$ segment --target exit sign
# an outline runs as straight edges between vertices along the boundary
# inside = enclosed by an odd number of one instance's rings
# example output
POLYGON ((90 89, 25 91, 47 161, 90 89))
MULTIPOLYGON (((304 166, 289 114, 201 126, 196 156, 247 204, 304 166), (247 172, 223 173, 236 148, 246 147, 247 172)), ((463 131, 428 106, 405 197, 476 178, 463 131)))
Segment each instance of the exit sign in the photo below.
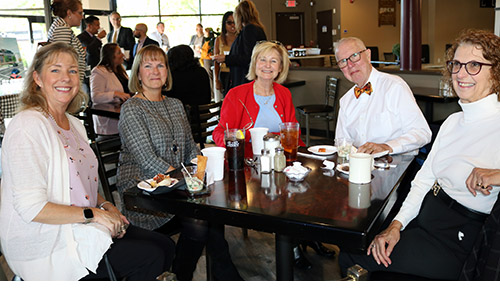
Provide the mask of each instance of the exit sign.
POLYGON ((297 5, 297 1, 295 0, 289 0, 285 1, 285 6, 288 7, 296 7, 297 5))

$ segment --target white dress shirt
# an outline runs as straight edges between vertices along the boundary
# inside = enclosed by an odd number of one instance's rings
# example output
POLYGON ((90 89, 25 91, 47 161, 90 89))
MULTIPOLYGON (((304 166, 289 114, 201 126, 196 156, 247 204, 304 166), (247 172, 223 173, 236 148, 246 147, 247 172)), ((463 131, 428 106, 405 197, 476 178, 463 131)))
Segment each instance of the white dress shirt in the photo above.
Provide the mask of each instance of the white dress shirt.
POLYGON ((150 36, 150 38, 158 42, 160 47, 165 50, 168 50, 170 47, 168 36, 164 34, 165 33, 161 34, 157 31, 154 31, 150 36))
POLYGON ((369 80, 373 89, 371 96, 363 92, 357 100, 354 95, 354 86, 340 100, 340 107, 336 130, 336 138, 346 137, 354 140, 353 145, 358 147, 368 142, 388 144, 393 150, 393 154, 409 152, 416 150, 430 142, 432 133, 421 111, 416 102, 412 92, 404 80, 397 76, 384 73, 372 68, 369 80))
POLYGON ((500 169, 500 105, 497 94, 492 94, 480 100, 472 103, 459 103, 463 111, 455 113, 448 117, 441 127, 428 157, 412 183, 412 187, 408 195, 395 219, 401 222, 405 226, 417 216, 424 198, 436 180, 449 196, 461 204, 473 210, 484 213, 489 214, 497 198, 500 188, 494 185, 490 195, 484 195, 479 192, 475 198, 466 187, 466 180, 474 168, 500 169))

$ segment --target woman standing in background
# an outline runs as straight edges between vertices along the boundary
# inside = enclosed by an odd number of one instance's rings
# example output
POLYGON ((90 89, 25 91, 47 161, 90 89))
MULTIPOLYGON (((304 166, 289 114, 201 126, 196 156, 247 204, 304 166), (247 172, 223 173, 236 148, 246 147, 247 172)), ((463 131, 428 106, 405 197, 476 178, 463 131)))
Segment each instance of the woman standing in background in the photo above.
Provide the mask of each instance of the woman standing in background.
POLYGON ((229 55, 220 54, 213 57, 219 63, 225 63, 230 69, 230 80, 228 90, 239 85, 250 82, 246 78, 248 73, 253 49, 257 41, 266 40, 266 35, 264 31, 264 26, 260 20, 258 12, 254 3, 249 0, 243 0, 237 6, 234 13, 234 19, 236 23, 236 28, 238 35, 232 45, 229 55))
MULTIPOLYGON (((232 45, 236 37, 236 29, 233 15, 233 11, 228 11, 223 15, 221 30, 221 34, 215 41, 214 54, 217 55, 229 53, 232 45)), ((229 67, 227 67, 225 63, 220 63, 220 65, 217 61, 214 65, 216 80, 216 89, 220 91, 224 96, 226 95, 228 90, 229 76, 229 67)))
POLYGON ((50 26, 48 33, 48 42, 63 42, 72 46, 76 51, 78 55, 78 62, 80 83, 83 82, 85 76, 86 64, 86 53, 81 43, 72 30, 71 27, 80 26, 83 18, 83 11, 82 2, 79 0, 54 0, 51 6, 53 14, 57 17, 50 26))

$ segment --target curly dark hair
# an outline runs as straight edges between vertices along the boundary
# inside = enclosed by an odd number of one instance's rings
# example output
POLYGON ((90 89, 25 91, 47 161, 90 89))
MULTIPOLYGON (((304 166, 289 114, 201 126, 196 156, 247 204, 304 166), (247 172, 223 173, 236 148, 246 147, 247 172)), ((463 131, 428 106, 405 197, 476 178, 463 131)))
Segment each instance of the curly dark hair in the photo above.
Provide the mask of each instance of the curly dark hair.
POLYGON ((187 70, 196 67, 200 66, 199 59, 194 57, 194 53, 191 47, 187 45, 179 45, 169 49, 167 54, 170 68, 172 72, 179 70, 187 70))
POLYGON ((79 0, 54 0, 52 4, 51 3, 51 8, 54 15, 58 17, 65 18, 67 15, 67 11, 68 9, 74 12, 78 10, 81 5, 82 7, 82 2, 79 0))
MULTIPOLYGON (((491 89, 491 93, 500 94, 500 37, 491 32, 485 30, 467 29, 460 33, 459 37, 455 40, 452 46, 447 50, 446 57, 446 61, 453 60, 457 49, 461 45, 466 44, 470 44, 481 50, 483 57, 493 65, 490 72, 492 84, 491 89)), ((452 80, 451 73, 446 67, 443 72, 443 80, 447 82, 452 87, 452 80)))

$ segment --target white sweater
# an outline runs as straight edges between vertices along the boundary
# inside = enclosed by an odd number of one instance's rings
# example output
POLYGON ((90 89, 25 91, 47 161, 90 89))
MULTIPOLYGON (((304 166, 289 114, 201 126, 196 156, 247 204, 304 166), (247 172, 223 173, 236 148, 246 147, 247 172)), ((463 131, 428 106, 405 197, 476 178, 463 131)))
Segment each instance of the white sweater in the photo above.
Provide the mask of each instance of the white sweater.
MULTIPOLYGON (((68 158, 56 132, 50 122, 41 112, 33 110, 25 110, 15 116, 8 127, 3 141, 1 158, 3 171, 1 183, 0 224, 0 243, 8 264, 14 273, 26 280, 77 280, 89 274, 87 268, 94 272, 102 256, 112 243, 109 231, 101 225, 93 223, 87 225, 81 224, 49 225, 32 221, 48 202, 66 205, 70 205, 70 184, 68 158)), ((79 120, 67 114, 72 126, 81 135, 86 137, 85 129, 79 120)))
POLYGON ((436 179, 447 194, 461 204, 476 211, 489 214, 497 198, 500 188, 494 185, 491 194, 486 196, 480 193, 475 197, 469 192, 466 186, 466 180, 474 168, 500 169, 500 103, 496 94, 492 94, 473 103, 459 103, 463 111, 452 114, 442 125, 427 159, 413 181, 411 190, 395 219, 401 222, 404 227, 417 216, 424 198, 436 179))

